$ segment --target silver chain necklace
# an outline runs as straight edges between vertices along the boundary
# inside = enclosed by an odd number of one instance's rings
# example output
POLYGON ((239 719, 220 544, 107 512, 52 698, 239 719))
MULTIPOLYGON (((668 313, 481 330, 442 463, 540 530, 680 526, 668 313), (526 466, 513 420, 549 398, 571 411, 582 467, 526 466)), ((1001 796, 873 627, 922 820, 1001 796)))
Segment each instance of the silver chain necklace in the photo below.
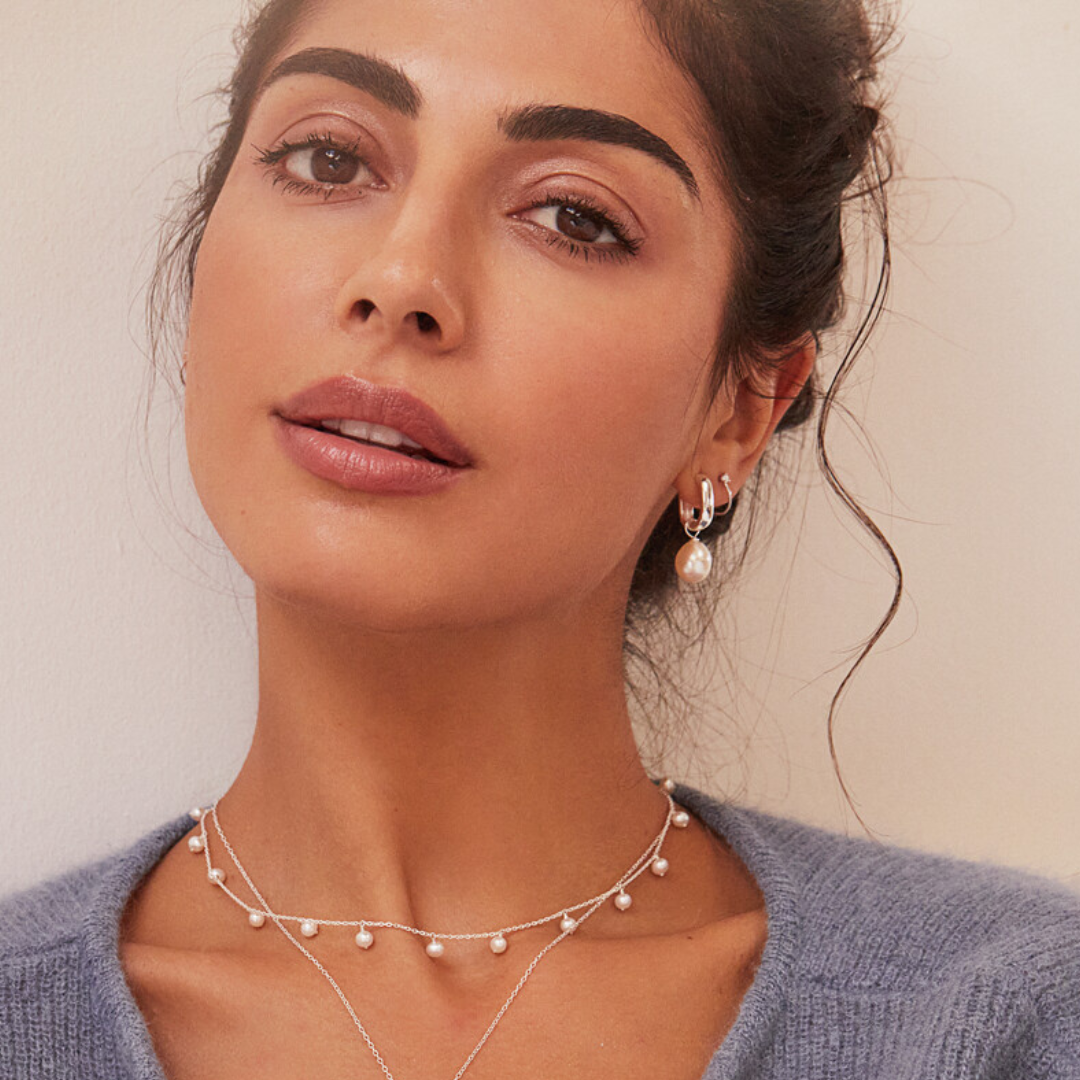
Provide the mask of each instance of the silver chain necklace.
POLYGON ((387 1080, 394 1080, 394 1076, 339 985, 326 968, 289 930, 285 923, 299 924, 301 936, 311 938, 317 935, 321 926, 358 928, 354 941, 360 949, 367 950, 375 943, 372 929, 393 929, 428 939, 425 951, 433 960, 441 957, 446 949, 442 942, 487 939, 492 952, 500 956, 508 950, 507 935, 558 920, 560 933, 535 956, 477 1044, 452 1079, 459 1080, 483 1047, 543 957, 582 924, 611 897, 617 910, 626 912, 633 902, 627 888, 648 868, 657 878, 666 875, 671 864, 661 854, 661 849, 671 827, 686 828, 689 824, 689 814, 677 806, 671 796, 675 784, 665 777, 660 786, 668 802, 668 811, 661 830, 635 862, 609 889, 591 898, 532 921, 488 931, 465 933, 436 932, 391 921, 318 919, 305 916, 284 915, 273 911, 244 868, 220 825, 216 802, 208 810, 200 807, 191 810, 191 817, 200 824, 200 833, 187 841, 191 853, 204 854, 208 881, 246 911, 249 925, 258 930, 269 917, 286 937, 324 976, 338 997, 387 1080), (225 884, 226 872, 212 864, 206 822, 209 817, 212 821, 223 846, 258 903, 258 907, 248 904, 225 884), (573 914, 586 909, 579 917, 573 914))

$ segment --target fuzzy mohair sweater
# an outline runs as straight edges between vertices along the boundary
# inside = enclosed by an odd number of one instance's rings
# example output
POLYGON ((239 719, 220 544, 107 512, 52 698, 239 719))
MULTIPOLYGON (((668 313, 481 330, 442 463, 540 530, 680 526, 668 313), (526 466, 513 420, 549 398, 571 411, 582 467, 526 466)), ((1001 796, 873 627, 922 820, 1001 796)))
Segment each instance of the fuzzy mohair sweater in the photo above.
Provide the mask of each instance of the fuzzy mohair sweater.
MULTIPOLYGON (((681 785, 673 796, 730 844, 756 878, 766 900, 769 935, 759 968, 732 1029, 716 1050, 703 1080, 1080 1080, 1080 895, 1048 880, 990 865, 966 862, 854 839, 718 801, 681 785)), ((167 1080, 153 1049, 151 1034, 123 976, 118 949, 119 918, 139 881, 193 825, 187 813, 150 832, 125 850, 0 900, 0 1080, 167 1080)), ((367 1049, 357 1038, 358 1075, 372 1066, 367 1049)))

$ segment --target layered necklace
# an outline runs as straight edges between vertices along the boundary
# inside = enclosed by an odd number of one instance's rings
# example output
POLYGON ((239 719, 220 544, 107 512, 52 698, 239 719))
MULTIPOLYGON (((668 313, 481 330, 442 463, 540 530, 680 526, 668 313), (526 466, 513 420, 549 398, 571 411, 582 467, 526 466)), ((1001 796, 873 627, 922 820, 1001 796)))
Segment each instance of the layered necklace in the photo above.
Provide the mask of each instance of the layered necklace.
POLYGON ((568 936, 610 899, 616 911, 627 912, 633 903, 629 887, 646 871, 661 879, 671 867, 661 850, 671 828, 686 829, 691 817, 673 801, 674 782, 666 778, 659 783, 669 807, 661 829, 638 858, 606 891, 530 921, 487 930, 468 932, 437 931, 387 920, 365 919, 343 920, 275 912, 244 868, 220 824, 216 803, 208 808, 193 808, 190 816, 200 824, 200 832, 187 840, 190 852, 204 855, 207 881, 245 911, 249 926, 258 930, 270 919, 293 945, 320 971, 336 994, 387 1080, 395 1078, 335 978, 289 928, 292 924, 306 940, 316 937, 322 928, 346 928, 354 933, 353 939, 359 950, 366 951, 375 944, 375 931, 390 930, 404 932, 424 941, 425 954, 435 962, 445 954, 446 943, 485 940, 494 955, 507 954, 512 934, 549 924, 557 924, 559 934, 536 954, 482 1036, 452 1079, 459 1080, 479 1053, 543 957, 568 936), (247 903, 227 885, 228 872, 212 860, 208 819, 231 862, 257 902, 247 903))

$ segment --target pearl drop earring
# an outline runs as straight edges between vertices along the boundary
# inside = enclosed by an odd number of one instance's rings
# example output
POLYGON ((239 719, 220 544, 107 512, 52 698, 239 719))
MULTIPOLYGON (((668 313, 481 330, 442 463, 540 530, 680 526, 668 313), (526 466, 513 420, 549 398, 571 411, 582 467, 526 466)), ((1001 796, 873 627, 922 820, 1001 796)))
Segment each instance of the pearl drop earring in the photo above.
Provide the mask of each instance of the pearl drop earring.
MULTIPOLYGON (((713 565, 713 557, 707 546, 699 539, 700 534, 711 525, 716 515, 714 490, 710 478, 703 475, 700 479, 702 494, 702 505, 700 509, 679 499, 680 518, 689 541, 679 549, 675 559, 676 572, 686 583, 695 584, 703 581, 710 575, 713 565)), ((725 472, 719 479, 725 488, 729 500, 719 516, 729 513, 733 506, 734 495, 730 483, 730 476, 725 472)))

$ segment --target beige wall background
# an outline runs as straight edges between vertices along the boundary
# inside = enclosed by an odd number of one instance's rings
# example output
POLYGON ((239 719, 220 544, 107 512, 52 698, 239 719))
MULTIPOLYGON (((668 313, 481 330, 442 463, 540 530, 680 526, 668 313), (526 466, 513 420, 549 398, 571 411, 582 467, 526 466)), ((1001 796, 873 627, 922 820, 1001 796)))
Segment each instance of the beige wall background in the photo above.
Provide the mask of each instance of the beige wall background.
MULTIPOLYGON (((1074 0, 906 0, 902 44, 890 63, 895 134, 906 177, 893 193, 895 279, 889 312, 846 397, 874 444, 840 421, 835 429, 835 462, 900 550, 909 588, 897 621, 854 683, 837 720, 837 752, 862 816, 885 840, 1026 867, 1080 884, 1080 568, 1080 468, 1076 432, 1080 379, 1080 139, 1080 53, 1074 0)), ((140 304, 158 217, 174 182, 193 173, 218 106, 205 94, 228 73, 237 0, 118 0, 74 5, 56 0, 1 0, 0 79, 4 165, 0 173, 0 443, 5 481, 0 489, 0 683, 0 892, 109 852, 227 786, 245 755, 255 709, 253 620, 247 585, 204 522, 186 477, 175 404, 159 394, 145 439, 139 409, 145 375, 140 304)), ((857 832, 831 773, 824 719, 846 655, 877 624, 892 586, 881 560, 825 496, 808 452, 786 521, 724 615, 738 684, 712 698, 732 718, 710 754, 678 766, 683 777, 773 811, 857 832)))

